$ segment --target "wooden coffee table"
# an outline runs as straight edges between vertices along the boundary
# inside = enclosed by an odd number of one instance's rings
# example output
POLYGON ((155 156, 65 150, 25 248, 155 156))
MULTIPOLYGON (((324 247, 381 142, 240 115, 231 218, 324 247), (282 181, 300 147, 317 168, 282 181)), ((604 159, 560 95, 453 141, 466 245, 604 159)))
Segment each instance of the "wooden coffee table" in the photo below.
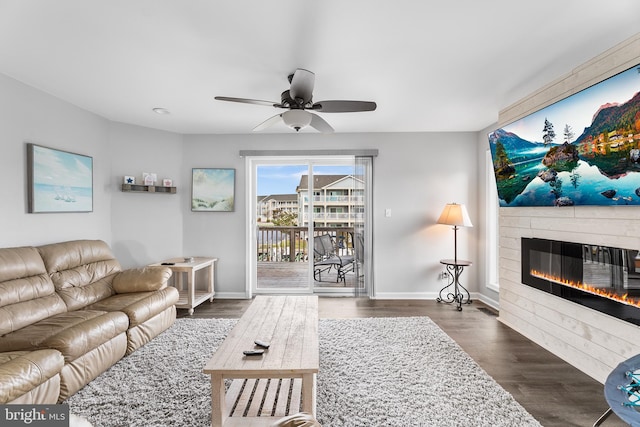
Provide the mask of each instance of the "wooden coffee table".
MULTIPOLYGON (((318 320, 318 296, 257 296, 233 329, 205 366, 203 372, 211 375, 212 405, 212 427, 236 425, 268 426, 281 416, 276 409, 279 404, 273 400, 278 393, 274 384, 282 378, 293 391, 290 397, 291 414, 298 412, 293 402, 301 403, 301 410, 315 415, 316 405, 316 375, 319 369, 318 320), (270 347, 260 356, 244 356, 243 351, 258 348, 254 343, 256 339, 270 342, 270 347), (235 380, 226 394, 224 380, 229 378, 236 379, 258 379, 247 385, 247 381, 235 380), (248 387, 252 388, 244 393, 251 396, 253 403, 242 397, 242 392, 248 387), (245 405, 246 409, 238 410, 238 405, 245 405), (296 390, 294 381, 301 382, 296 390)), ((278 391, 282 388, 282 382, 278 382, 278 391)))

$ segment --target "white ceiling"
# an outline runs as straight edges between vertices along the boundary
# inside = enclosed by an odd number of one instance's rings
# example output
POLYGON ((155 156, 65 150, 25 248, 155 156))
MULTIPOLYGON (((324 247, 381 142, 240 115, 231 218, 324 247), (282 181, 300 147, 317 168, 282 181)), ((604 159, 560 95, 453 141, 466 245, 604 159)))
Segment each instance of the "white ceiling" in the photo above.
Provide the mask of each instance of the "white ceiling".
MULTIPOLYGON (((289 87, 287 76, 297 68, 306 68, 316 73, 314 100, 341 99, 376 101, 379 108, 374 112, 320 114, 339 132, 478 131, 496 122, 498 111, 640 31, 640 0, 438 0, 227 0, 0 0, 0 72, 108 119, 181 133, 250 133, 254 126, 282 110, 261 106, 215 101, 216 95, 279 101, 281 92, 289 87), (163 116, 151 112, 154 107, 167 108, 172 114, 163 116)), ((269 132, 294 132, 279 124, 269 132)))

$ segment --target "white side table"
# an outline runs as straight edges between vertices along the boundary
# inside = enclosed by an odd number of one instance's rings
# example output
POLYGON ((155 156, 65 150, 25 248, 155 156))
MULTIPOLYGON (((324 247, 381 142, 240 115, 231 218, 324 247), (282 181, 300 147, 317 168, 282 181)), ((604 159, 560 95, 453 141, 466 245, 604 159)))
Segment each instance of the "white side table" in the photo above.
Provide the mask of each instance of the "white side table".
POLYGON ((165 266, 170 268, 173 272, 173 284, 179 292, 180 296, 175 308, 189 309, 189 315, 193 314, 194 308, 206 300, 212 301, 215 294, 214 282, 215 280, 215 264, 218 258, 200 257, 194 257, 192 262, 185 262, 183 258, 174 258, 158 263, 152 264, 152 266, 165 266), (203 282, 196 283, 196 273, 200 270, 205 270, 207 279, 203 282), (184 279, 186 275, 186 284, 184 279))

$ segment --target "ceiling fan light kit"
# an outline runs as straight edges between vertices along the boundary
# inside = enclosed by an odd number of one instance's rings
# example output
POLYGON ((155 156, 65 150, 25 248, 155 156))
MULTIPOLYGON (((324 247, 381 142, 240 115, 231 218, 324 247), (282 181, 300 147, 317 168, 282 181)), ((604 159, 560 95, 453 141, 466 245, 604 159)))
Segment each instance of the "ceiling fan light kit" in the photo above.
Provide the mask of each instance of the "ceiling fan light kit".
POLYGON ((298 69, 288 77, 290 88, 281 93, 281 103, 269 101, 221 96, 215 96, 216 100, 244 103, 287 109, 288 111, 271 117, 255 127, 253 131, 261 131, 281 121, 286 125, 297 132, 309 126, 323 133, 330 133, 335 130, 321 117, 308 111, 311 110, 326 113, 335 113, 373 111, 377 108, 376 102, 366 101, 358 101, 338 100, 322 101, 314 103, 312 99, 315 80, 315 74, 305 69, 298 69))
POLYGON ((312 120, 312 115, 308 111, 297 109, 299 110, 290 110, 282 114, 282 119, 285 124, 289 127, 297 131, 306 127, 310 125, 312 120))

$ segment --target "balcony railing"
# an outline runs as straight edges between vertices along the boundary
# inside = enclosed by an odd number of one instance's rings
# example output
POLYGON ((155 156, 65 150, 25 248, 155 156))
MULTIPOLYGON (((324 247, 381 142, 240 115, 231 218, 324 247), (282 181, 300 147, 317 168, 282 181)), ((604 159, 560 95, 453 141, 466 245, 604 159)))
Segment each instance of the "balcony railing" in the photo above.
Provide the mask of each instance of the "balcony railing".
MULTIPOLYGON (((257 260, 263 262, 308 262, 310 257, 313 258, 313 249, 310 245, 307 227, 289 226, 259 226, 257 233, 257 260)), ((350 227, 314 227, 314 236, 325 234, 330 234, 335 242, 337 251, 342 254, 352 253, 353 243, 353 233, 354 229, 350 227)))
MULTIPOLYGON (((365 214, 361 213, 341 213, 321 212, 317 212, 313 214, 313 218, 315 221, 326 220, 348 220, 363 219, 365 214)), ((309 221, 309 214, 306 213, 302 215, 304 221, 309 221)))
MULTIPOLYGON (((364 204, 364 196, 334 195, 330 196, 313 196, 313 202, 316 204, 333 203, 356 204, 360 205, 364 204)), ((302 196, 303 203, 309 203, 309 196, 302 196)))

